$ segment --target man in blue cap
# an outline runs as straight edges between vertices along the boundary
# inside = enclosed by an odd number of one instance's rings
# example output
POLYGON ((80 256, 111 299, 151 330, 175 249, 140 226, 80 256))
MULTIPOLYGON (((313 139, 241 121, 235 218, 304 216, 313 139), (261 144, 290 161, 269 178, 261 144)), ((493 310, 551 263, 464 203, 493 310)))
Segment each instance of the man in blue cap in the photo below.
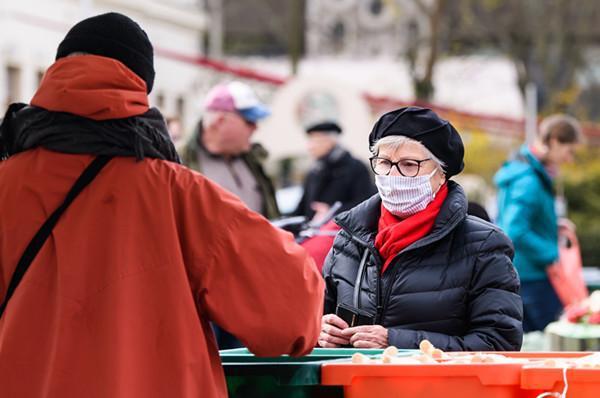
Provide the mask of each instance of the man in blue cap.
POLYGON ((270 219, 277 218, 280 214, 275 198, 275 192, 271 181, 264 171, 261 163, 267 158, 267 151, 261 146, 251 142, 251 138, 257 127, 258 122, 270 115, 270 111, 259 99, 250 86, 238 81, 231 82, 214 86, 207 95, 204 104, 205 112, 196 132, 182 153, 182 160, 184 164, 200 172, 240 198, 248 207, 270 219))
MULTIPOLYGON (((263 169, 262 163, 267 157, 267 151, 259 144, 251 142, 251 138, 257 127, 258 122, 270 115, 269 109, 259 99, 250 86, 238 81, 231 82, 217 85, 210 90, 204 101, 204 114, 197 127, 196 131, 182 152, 182 163, 199 172, 240 198, 248 208, 270 219, 276 218, 280 216, 275 196, 275 192, 272 182, 263 169)), ((218 344, 220 349, 229 349, 243 346, 233 335, 213 324, 218 344)))

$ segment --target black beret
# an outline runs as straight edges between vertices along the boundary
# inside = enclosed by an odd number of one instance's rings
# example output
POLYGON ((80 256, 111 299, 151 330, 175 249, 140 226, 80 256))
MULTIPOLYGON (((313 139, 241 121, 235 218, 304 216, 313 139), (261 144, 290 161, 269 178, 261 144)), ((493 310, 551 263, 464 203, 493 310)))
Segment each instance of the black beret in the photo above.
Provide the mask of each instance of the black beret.
POLYGON ((310 126, 305 130, 307 134, 309 134, 313 132, 333 132, 339 134, 341 134, 342 130, 340 126, 336 123, 334 122, 323 122, 315 124, 314 124, 310 126))
POLYGON ((454 127, 446 120, 441 118, 430 109, 418 107, 405 107, 384 114, 375 124, 369 136, 369 144, 371 148, 379 140, 387 136, 406 136, 421 143, 434 155, 445 164, 445 171, 447 178, 458 174, 464 169, 464 147, 461 137, 454 127))
POLYGON ((155 74, 153 63, 153 47, 146 33, 135 21, 122 14, 112 12, 91 17, 81 21, 72 27, 58 47, 56 56, 57 60, 75 52, 80 52, 117 59, 145 81, 148 93, 152 90, 155 74))

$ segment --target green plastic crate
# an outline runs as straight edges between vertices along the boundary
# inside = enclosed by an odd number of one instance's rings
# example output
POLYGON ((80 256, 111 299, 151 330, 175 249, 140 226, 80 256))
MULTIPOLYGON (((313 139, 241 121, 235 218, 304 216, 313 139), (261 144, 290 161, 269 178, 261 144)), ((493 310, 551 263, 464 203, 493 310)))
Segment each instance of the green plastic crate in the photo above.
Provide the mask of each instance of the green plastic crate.
POLYGON ((549 339, 550 350, 557 351, 596 351, 600 350, 600 325, 595 325, 572 323, 564 321, 551 322, 546 328, 544 332, 549 339))
MULTIPOLYGON (((349 348, 331 349, 316 348, 312 353, 306 356, 297 358, 285 356, 270 358, 256 357, 244 348, 229 350, 224 350, 220 352, 227 383, 230 398, 277 398, 281 397, 290 398, 343 398, 343 387, 321 385, 321 365, 327 361, 348 360, 356 351, 371 356, 381 355, 382 349, 353 349, 349 348)), ((400 350, 399 355, 412 355, 415 350, 400 350)))
MULTIPOLYGON (((316 348, 308 355, 301 357, 291 357, 286 355, 278 357, 258 357, 253 354, 246 348, 236 348, 238 349, 221 350, 220 355, 222 362, 260 363, 269 362, 278 362, 282 363, 289 362, 309 362, 347 358, 358 352, 367 355, 379 355, 384 351, 381 349, 366 349, 344 348, 331 349, 321 348, 316 348)), ((412 350, 399 350, 400 352, 405 351, 412 353, 412 350)))

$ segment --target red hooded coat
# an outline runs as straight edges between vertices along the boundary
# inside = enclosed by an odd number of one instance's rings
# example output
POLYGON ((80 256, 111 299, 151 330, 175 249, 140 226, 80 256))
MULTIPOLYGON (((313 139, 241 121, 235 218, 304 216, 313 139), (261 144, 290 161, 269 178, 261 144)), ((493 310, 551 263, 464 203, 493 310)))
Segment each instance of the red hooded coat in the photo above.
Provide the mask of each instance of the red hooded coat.
MULTIPOLYGON (((209 321, 213 321, 239 338, 253 352, 261 356, 301 355, 311 351, 319 333, 323 299, 323 282, 307 252, 294 243, 291 235, 273 228, 265 218, 247 209, 239 200, 199 174, 174 163, 152 158, 137 162, 133 158, 119 157, 113 159, 67 209, 17 288, 0 321, 0 396, 5 397, 197 397, 213 398, 227 396, 223 374, 209 321)), ((93 156, 64 154, 37 148, 17 154, 0 163, 0 296, 4 297, 9 280, 24 249, 43 222, 54 211, 93 156)))

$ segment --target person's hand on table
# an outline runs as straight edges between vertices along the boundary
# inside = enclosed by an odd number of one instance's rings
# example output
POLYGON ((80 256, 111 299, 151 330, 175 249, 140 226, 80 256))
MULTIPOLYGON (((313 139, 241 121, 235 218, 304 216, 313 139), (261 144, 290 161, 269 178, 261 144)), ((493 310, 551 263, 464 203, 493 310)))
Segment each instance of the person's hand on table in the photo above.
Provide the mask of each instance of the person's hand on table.
POLYGON ((342 346, 350 344, 349 338, 343 334, 343 330, 348 328, 348 324, 335 314, 327 314, 322 317, 322 323, 321 332, 318 339, 319 346, 325 348, 338 348, 342 346))
POLYGON ((342 335, 349 339, 349 343, 356 348, 386 348, 389 346, 388 339, 388 330, 380 325, 365 325, 361 326, 358 326, 342 330, 342 335))

